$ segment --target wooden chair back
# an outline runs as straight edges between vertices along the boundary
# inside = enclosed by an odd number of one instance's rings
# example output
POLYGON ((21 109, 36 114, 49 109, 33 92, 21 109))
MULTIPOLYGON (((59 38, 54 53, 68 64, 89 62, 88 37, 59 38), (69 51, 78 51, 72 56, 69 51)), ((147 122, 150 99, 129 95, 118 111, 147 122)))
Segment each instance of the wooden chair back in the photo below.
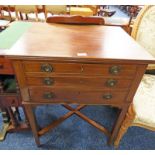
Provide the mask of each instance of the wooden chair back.
POLYGON ((104 19, 101 17, 96 17, 92 16, 90 17, 74 16, 51 16, 53 17, 48 17, 46 21, 48 23, 52 23, 67 24, 73 24, 88 25, 104 25, 104 19))
POLYGON ((13 19, 11 13, 11 12, 15 12, 15 6, 13 5, 0 5, 0 12, 1 18, 7 19, 7 20, 12 21, 13 19), (4 17, 3 11, 9 12, 8 13, 8 18, 5 16, 4 17))
POLYGON ((47 20, 47 15, 48 13, 61 15, 62 14, 67 14, 67 5, 45 5, 45 17, 47 20))
POLYGON ((27 14, 32 13, 34 13, 36 17, 36 19, 34 20, 38 21, 38 10, 37 5, 16 5, 15 8, 16 14, 16 18, 19 20, 23 20, 22 13, 26 14, 26 19, 28 19, 28 18, 27 14))
POLYGON ((1 20, 3 15, 2 12, 2 5, 0 5, 0 18, 1 20))
POLYGON ((100 5, 86 5, 84 6, 89 8, 93 11, 93 15, 98 15, 98 10, 99 12, 100 5))

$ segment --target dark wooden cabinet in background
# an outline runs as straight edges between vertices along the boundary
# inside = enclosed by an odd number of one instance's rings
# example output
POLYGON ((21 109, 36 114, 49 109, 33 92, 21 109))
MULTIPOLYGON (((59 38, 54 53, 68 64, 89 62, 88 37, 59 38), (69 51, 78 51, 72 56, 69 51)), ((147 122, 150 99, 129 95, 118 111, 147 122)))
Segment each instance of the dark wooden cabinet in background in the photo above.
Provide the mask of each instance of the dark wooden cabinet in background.
MULTIPOLYGON (((10 124, 7 130, 7 132, 14 131, 24 130, 29 128, 28 125, 28 121, 25 119, 23 122, 21 119, 19 111, 19 107, 23 107, 22 104, 21 96, 20 94, 19 87, 18 87, 15 75, 11 61, 3 56, 1 56, 0 59, 0 108, 2 112, 7 114, 5 117, 10 120, 10 124)), ((5 123, 5 120, 6 118, 3 118, 5 123)), ((8 121, 9 124, 9 120, 8 119, 8 121)))

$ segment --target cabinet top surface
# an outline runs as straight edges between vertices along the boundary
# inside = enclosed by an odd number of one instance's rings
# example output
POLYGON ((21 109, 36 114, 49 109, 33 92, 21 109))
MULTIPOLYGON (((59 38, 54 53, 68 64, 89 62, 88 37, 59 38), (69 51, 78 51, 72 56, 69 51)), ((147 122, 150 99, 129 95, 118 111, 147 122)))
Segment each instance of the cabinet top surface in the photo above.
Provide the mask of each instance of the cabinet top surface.
POLYGON ((92 59, 103 59, 138 60, 145 60, 151 63, 155 63, 155 59, 143 48, 130 37, 123 29, 119 27, 109 26, 103 26, 69 25, 57 24, 37 23, 32 23, 32 25, 17 41, 10 49, 4 50, 0 49, 1 53, 10 57, 15 58, 29 58, 33 57, 38 58, 42 57, 63 58, 78 58, 83 59, 81 58, 92 59))

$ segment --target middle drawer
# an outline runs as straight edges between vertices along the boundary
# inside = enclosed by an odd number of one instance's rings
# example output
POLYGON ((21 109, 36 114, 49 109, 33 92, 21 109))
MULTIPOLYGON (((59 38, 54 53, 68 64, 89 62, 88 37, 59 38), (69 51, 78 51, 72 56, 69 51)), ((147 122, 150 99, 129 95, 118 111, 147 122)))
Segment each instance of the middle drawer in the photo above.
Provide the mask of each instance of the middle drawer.
POLYGON ((83 88, 89 88, 96 89, 94 88, 101 89, 106 89, 104 88, 110 89, 111 87, 111 89, 115 88, 120 89, 127 89, 130 87, 132 80, 130 79, 111 78, 106 78, 99 76, 90 76, 92 77, 84 76, 54 76, 50 77, 27 77, 27 85, 30 86, 42 86, 59 87, 75 87, 79 88, 80 86, 81 90, 83 88))

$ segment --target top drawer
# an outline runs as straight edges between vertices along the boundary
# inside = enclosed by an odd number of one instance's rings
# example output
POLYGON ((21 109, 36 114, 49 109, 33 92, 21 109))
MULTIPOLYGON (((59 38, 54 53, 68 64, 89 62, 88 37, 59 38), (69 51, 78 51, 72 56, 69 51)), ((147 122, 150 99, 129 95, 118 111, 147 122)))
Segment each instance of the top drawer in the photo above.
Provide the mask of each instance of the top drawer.
POLYGON ((50 62, 42 62, 38 61, 31 62, 27 61, 23 61, 24 68, 26 73, 27 73, 27 77, 30 74, 35 73, 35 75, 40 74, 38 73, 45 74, 80 74, 95 75, 110 76, 114 75, 115 76, 131 76, 135 74, 136 70, 136 66, 135 65, 131 65, 113 64, 91 64, 73 63, 53 63, 49 61, 50 62))
POLYGON ((23 64, 24 64, 25 72, 35 72, 50 73, 81 73, 81 64, 75 63, 59 63, 43 62, 38 62, 24 61, 23 64))
POLYGON ((12 64, 10 60, 2 57, 0 57, 0 74, 14 74, 12 64))

